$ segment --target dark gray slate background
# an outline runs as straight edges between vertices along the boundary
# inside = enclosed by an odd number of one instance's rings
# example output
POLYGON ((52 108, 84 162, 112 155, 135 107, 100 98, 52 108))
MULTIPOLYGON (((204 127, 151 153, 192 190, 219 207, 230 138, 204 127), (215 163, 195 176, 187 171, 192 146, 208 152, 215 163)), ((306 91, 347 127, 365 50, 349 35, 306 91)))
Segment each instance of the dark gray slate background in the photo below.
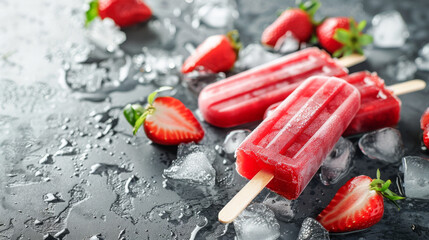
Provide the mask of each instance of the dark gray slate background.
MULTIPOLYGON (((217 185, 210 189, 174 183, 163 184, 162 172, 176 156, 176 148, 151 144, 142 132, 132 138, 129 126, 119 112, 125 104, 142 100, 157 86, 139 84, 130 77, 119 87, 109 93, 106 99, 99 102, 80 100, 69 89, 61 87, 61 62, 51 56, 54 49, 65 49, 68 41, 82 41, 82 1, 62 1, 0 0, 0 164, 0 239, 42 239, 47 232, 53 235, 66 228, 71 232, 63 239, 87 239, 99 233, 106 239, 188 239, 196 225, 205 217, 209 223, 197 234, 196 239, 209 239, 223 234, 222 239, 233 239, 235 235, 233 225, 225 227, 216 221, 217 211, 247 182, 235 173, 233 160, 227 160, 225 164, 220 156, 216 161, 217 185), (56 154, 62 139, 70 140, 74 152, 64 156, 54 156, 51 164, 40 164, 39 160, 46 154, 56 154), (91 166, 98 163, 109 164, 98 174, 90 174, 91 166), (56 194, 61 200, 51 203, 44 202, 44 195, 48 193, 56 194), (106 136, 96 137, 109 125, 108 118, 113 122, 113 128, 106 136), (134 175, 129 194, 124 191, 125 182, 134 175), (95 111, 106 118, 99 123, 93 116, 95 111), (36 219, 43 223, 35 225, 36 219)), ((408 25, 410 36, 405 46, 397 49, 379 49, 372 47, 366 48, 367 62, 351 68, 351 72, 362 70, 377 71, 385 80, 387 85, 397 83, 387 70, 401 56, 414 60, 419 49, 429 41, 429 3, 425 1, 383 1, 361 0, 356 1, 326 0, 316 17, 350 15, 357 19, 370 21, 373 16, 381 11, 395 9, 401 13, 408 25)), ((170 18, 177 29, 174 37, 166 38, 164 32, 147 22, 124 30, 128 40, 120 47, 129 55, 139 54, 143 46, 166 49, 172 52, 187 55, 183 47, 185 43, 197 44, 210 35, 225 31, 203 27, 194 30, 185 19, 189 12, 190 3, 178 0, 164 1, 150 0, 156 19, 170 18)), ((304 218, 308 216, 315 217, 331 199, 338 188, 354 175, 366 174, 375 178, 375 169, 380 168, 383 176, 395 182, 398 177, 399 164, 388 165, 368 159, 359 152, 353 160, 353 168, 343 180, 333 186, 323 186, 318 178, 314 178, 296 203, 296 215, 291 222, 281 222, 282 239, 295 239, 304 218)), ((400 203, 402 208, 399 212, 390 204, 386 204, 385 215, 379 224, 360 233, 330 237, 334 239, 429 239, 429 201, 405 200, 400 203)), ((276 12, 294 4, 290 1, 237 0, 237 7, 240 17, 233 23, 240 32, 244 44, 257 43, 264 28, 276 18, 276 12)), ((401 97, 402 103, 401 120, 398 127, 403 137, 407 155, 429 156, 420 149, 419 117, 429 104, 429 89, 401 97)), ((207 135, 202 143, 211 146, 222 143, 225 136, 231 129, 218 129, 203 123, 207 135)), ((197 109, 196 96, 180 84, 174 97, 180 98, 193 112, 197 109)), ((417 72, 416 77, 428 81, 428 73, 417 72)), ((255 201, 261 201, 270 192, 265 189, 255 201)), ((245 128, 252 128, 256 124, 251 124, 245 128)))

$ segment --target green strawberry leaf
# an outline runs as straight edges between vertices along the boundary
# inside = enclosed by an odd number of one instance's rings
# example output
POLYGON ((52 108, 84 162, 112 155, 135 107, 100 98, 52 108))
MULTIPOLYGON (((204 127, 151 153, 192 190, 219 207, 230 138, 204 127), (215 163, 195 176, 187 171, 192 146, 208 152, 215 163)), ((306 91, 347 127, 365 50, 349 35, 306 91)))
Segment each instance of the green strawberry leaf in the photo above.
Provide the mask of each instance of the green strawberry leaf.
POLYGON ((333 57, 337 57, 337 58, 341 56, 342 56, 345 51, 347 47, 345 47, 345 46, 341 48, 333 53, 333 57))
POLYGON ((396 205, 399 211, 399 209, 400 209, 398 204, 394 201, 398 200, 405 199, 405 197, 400 196, 388 189, 391 184, 391 182, 390 180, 384 181, 380 179, 380 172, 378 168, 376 174, 377 178, 373 180, 370 184, 371 191, 372 190, 374 190, 380 193, 386 198, 396 205))
POLYGON ((345 45, 350 45, 351 41, 350 40, 352 35, 351 34, 348 30, 340 28, 335 31, 333 38, 339 42, 344 44, 345 45))
POLYGON ((358 31, 361 32, 363 31, 367 23, 364 19, 363 21, 360 22, 357 27, 358 31))
POLYGON ((98 9, 98 4, 99 6, 98 0, 92 0, 89 4, 89 8, 85 13, 86 17, 85 22, 85 27, 88 27, 90 22, 94 20, 95 18, 99 16, 98 9))
POLYGON ((298 7, 302 10, 306 12, 307 12, 308 15, 313 19, 314 16, 317 11, 321 6, 321 2, 318 0, 312 0, 308 1, 305 1, 298 4, 298 7))
POLYGON ((336 29, 333 38, 338 42, 343 44, 342 48, 334 52, 333 56, 336 57, 345 56, 353 54, 353 53, 364 54, 362 47, 371 43, 372 43, 373 39, 370 35, 361 33, 366 25, 366 21, 363 21, 358 24, 351 18, 350 21, 350 29, 346 29, 340 28, 336 29))
POLYGON ((230 30, 226 35, 231 44, 231 45, 234 50, 236 54, 237 60, 238 58, 240 49, 241 49, 243 45, 242 44, 240 40, 240 36, 238 31, 236 30, 230 30))
POLYGON ((138 115, 137 111, 133 108, 131 104, 129 104, 124 108, 123 113, 127 121, 128 121, 133 127, 135 123, 140 116, 141 115, 138 115))
POLYGON ((146 117, 153 112, 148 110, 145 113, 138 118, 134 125, 133 131, 133 135, 137 135, 136 134, 138 130, 145 121, 146 117))
POLYGON ((151 105, 152 105, 154 100, 155 100, 156 96, 159 92, 170 90, 173 88, 168 86, 164 86, 162 87, 161 87, 156 90, 150 94, 148 95, 147 100, 148 104, 151 105))
POLYGON ((373 42, 373 37, 370 35, 366 34, 362 34, 358 39, 360 45, 367 45, 373 42))

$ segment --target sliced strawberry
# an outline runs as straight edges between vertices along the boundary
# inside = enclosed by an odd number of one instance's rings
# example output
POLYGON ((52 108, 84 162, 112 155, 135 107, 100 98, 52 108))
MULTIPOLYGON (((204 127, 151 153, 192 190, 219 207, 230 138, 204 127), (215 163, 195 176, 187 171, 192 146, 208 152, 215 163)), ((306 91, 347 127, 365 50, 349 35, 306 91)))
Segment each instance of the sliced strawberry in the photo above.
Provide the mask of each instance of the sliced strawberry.
POLYGON ((429 127, 429 109, 428 107, 422 115, 420 121, 420 126, 422 130, 423 130, 429 127))
POLYGON ((316 32, 317 37, 321 46, 336 57, 349 55, 355 53, 363 54, 362 46, 366 45, 371 43, 373 39, 370 35, 364 34, 362 32, 366 25, 366 21, 363 21, 358 24, 351 18, 345 17, 332 17, 325 20, 317 27, 316 32))
POLYGON ((140 105, 136 104, 132 105, 127 105, 124 110, 124 114, 127 120, 134 128, 134 135, 142 124, 146 134, 149 139, 156 143, 164 145, 177 145, 181 143, 198 142, 204 137, 204 131, 198 121, 189 109, 180 101, 172 97, 159 97, 155 99, 157 92, 169 89, 171 88, 161 88, 148 96, 148 105, 144 108, 140 105))
POLYGON ((145 132, 148 138, 157 143, 165 145, 176 145, 181 143, 198 142, 204 137, 204 132, 200 124, 189 109, 182 103, 178 100, 172 97, 159 97, 153 102, 154 112, 146 118, 144 125, 145 132))
POLYGON ((150 8, 141 0, 94 0, 89 3, 89 8, 86 13, 86 26, 90 22, 97 17, 99 17, 102 19, 107 18, 111 18, 117 25, 121 27, 125 27, 133 25, 147 20, 151 18, 152 12, 150 8))
POLYGON ((241 43, 239 41, 239 36, 238 31, 234 30, 229 32, 226 36, 224 35, 218 35, 212 36, 208 38, 202 43, 197 47, 196 51, 187 58, 184 63, 182 67, 182 73, 187 73, 191 72, 197 68, 197 67, 201 67, 206 70, 217 73, 230 70, 233 66, 238 56, 238 52, 241 47, 241 43))
POLYGON ((367 176, 362 175, 353 178, 340 188, 328 206, 318 215, 317 219, 329 232, 346 232, 364 229, 374 225, 381 220, 384 212, 384 205, 383 196, 394 202, 396 200, 403 199, 403 197, 396 195, 388 189, 391 183, 390 179, 386 182, 380 179, 380 173, 377 169, 377 179, 374 180, 367 176))

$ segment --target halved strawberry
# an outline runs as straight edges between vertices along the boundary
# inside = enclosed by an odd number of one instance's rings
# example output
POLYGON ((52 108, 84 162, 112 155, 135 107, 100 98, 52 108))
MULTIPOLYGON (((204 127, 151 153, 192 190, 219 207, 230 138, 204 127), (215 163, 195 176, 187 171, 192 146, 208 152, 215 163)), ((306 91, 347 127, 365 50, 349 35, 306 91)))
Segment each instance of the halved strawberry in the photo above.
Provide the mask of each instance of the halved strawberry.
POLYGON ((312 0, 300 4, 298 8, 291 8, 286 10, 270 25, 266 28, 262 34, 261 39, 261 43, 267 46, 274 47, 279 39, 283 37, 287 32, 291 32, 294 37, 301 42, 307 42, 310 38, 312 34, 313 30, 313 16, 317 10, 321 6, 320 2, 316 0, 312 0))
POLYGON ((172 97, 159 97, 155 99, 157 93, 172 88, 163 87, 150 94, 148 97, 148 104, 144 109, 140 104, 127 105, 124 110, 124 115, 127 120, 134 128, 133 132, 135 135, 137 131, 144 123, 144 129, 146 134, 149 139, 156 143, 164 145, 177 145, 181 143, 198 142, 204 137, 204 131, 200 124, 189 109, 180 101, 172 97))
POLYGON ((420 126, 423 131, 424 129, 429 128, 429 109, 428 107, 422 115, 420 121, 420 126))
POLYGON ((423 132, 423 142, 427 148, 428 150, 429 148, 429 126, 427 125, 425 126, 427 126, 425 130, 423 132))
POLYGON ((227 35, 217 35, 211 36, 198 46, 195 52, 188 57, 183 64, 182 69, 181 68, 182 73, 187 73, 191 72, 197 68, 197 67, 201 67, 206 70, 216 73, 230 70, 233 66, 238 57, 238 53, 241 47, 241 44, 239 40, 239 35, 238 31, 234 30, 227 33, 227 35))
POLYGON ((395 200, 403 199, 405 198, 397 195, 388 189, 391 183, 391 180, 384 181, 380 179, 380 173, 377 169, 377 179, 374 180, 367 176, 362 175, 353 178, 340 188, 328 206, 318 215, 317 220, 330 232, 346 232, 364 229, 374 225, 381 220, 384 212, 384 205, 383 196, 395 203, 395 200))
POLYGON ((364 34, 362 32, 366 25, 366 21, 362 21, 357 25, 353 18, 345 17, 332 17, 325 20, 317 27, 316 31, 317 37, 321 46, 329 52, 335 57, 345 56, 350 54, 355 53, 363 54, 362 46, 366 45, 371 43, 373 39, 370 35, 364 34))
POLYGON ((147 20, 151 18, 152 12, 150 8, 141 0, 92 0, 89 4, 89 8, 86 12, 86 20, 85 25, 87 25, 93 20, 97 17, 99 17, 102 19, 106 18, 110 18, 120 27, 125 27, 133 25, 147 20))

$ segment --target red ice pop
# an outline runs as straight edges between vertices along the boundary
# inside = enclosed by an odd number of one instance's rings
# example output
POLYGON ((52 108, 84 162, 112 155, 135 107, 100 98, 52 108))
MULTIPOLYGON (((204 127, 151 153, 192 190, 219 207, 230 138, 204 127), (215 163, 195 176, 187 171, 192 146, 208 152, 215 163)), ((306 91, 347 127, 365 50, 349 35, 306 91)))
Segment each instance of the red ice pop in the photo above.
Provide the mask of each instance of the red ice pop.
POLYGON ((272 104, 283 100, 306 79, 311 76, 329 76, 342 77, 347 75, 347 69, 341 66, 325 52, 317 48, 308 48, 273 61, 263 65, 238 74, 208 86, 201 91, 198 102, 200 110, 205 120, 212 125, 220 127, 231 127, 254 121, 261 120, 266 109, 272 104))
MULTIPOLYGON (((396 95, 403 94, 423 89, 425 87, 425 83, 420 80, 415 80, 390 86, 386 88, 382 79, 375 73, 371 73, 367 71, 361 71, 342 78, 344 79, 358 89, 361 95, 361 105, 360 109, 343 135, 351 135, 374 130, 385 127, 394 126, 399 122, 400 117, 401 101, 396 95)), ((281 102, 278 102, 270 106, 264 114, 265 119, 281 102)))
MULTIPOLYGON (((267 187, 289 199, 296 199, 302 192, 321 165, 323 160, 332 149, 359 109, 360 105, 360 95, 357 89, 343 80, 335 77, 322 77, 316 76, 306 80, 287 98, 279 105, 277 109, 256 128, 244 141, 236 151, 236 160, 237 170, 239 174, 249 179, 255 178, 250 183, 262 173, 266 179, 267 187)), ((219 219, 223 222, 233 221, 236 210, 230 206, 236 203, 243 205, 243 196, 252 194, 243 193, 244 187, 219 214, 219 219)))

